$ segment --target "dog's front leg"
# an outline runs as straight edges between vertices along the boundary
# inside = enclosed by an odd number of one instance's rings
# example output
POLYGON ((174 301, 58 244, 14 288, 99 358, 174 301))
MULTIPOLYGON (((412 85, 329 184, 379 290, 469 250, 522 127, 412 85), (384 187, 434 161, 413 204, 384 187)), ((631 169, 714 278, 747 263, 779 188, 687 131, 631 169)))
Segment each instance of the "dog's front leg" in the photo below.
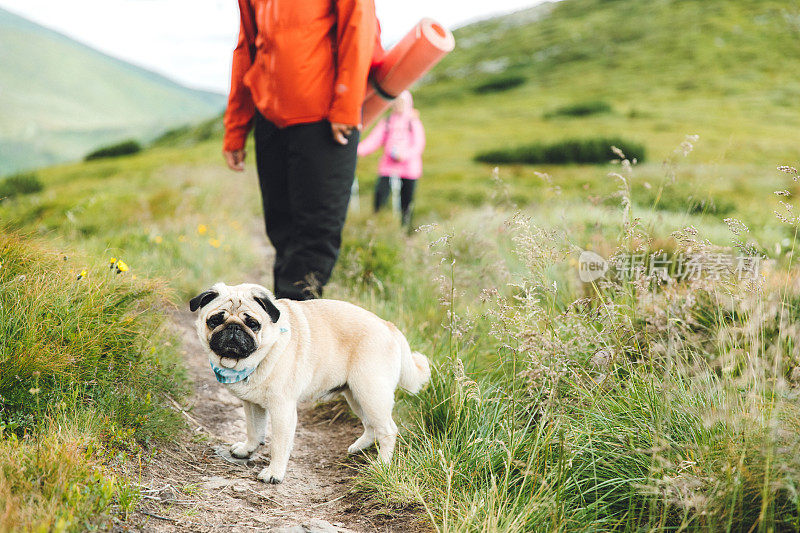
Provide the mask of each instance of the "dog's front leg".
POLYGON ((271 452, 270 465, 259 473, 258 479, 268 483, 276 484, 281 482, 284 478, 289 458, 292 450, 297 420, 297 404, 292 401, 282 399, 269 403, 268 408, 272 421, 271 452))
POLYGON ((266 428, 267 414, 265 409, 257 404, 244 400, 243 403, 245 415, 247 431, 247 440, 243 442, 237 442, 231 446, 230 451, 232 456, 238 458, 247 458, 251 456, 260 445, 264 443, 266 428))

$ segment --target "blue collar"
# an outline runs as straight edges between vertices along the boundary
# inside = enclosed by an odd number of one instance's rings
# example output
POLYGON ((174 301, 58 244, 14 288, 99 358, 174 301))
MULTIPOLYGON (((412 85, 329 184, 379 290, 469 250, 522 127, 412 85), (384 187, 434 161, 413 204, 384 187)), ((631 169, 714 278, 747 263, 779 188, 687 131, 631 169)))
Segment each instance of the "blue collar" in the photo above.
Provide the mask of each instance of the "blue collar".
POLYGON ((245 380, 254 372, 255 368, 246 368, 241 370, 237 370, 216 366, 213 362, 209 361, 212 369, 218 382, 225 384, 237 383, 245 380))
MULTIPOLYGON (((236 370, 217 366, 210 360, 208 360, 218 382, 225 384, 237 383, 246 380, 254 371, 258 367, 251 368, 247 368, 240 370, 236 370)), ((288 332, 288 328, 280 327, 280 333, 284 333, 288 332)))

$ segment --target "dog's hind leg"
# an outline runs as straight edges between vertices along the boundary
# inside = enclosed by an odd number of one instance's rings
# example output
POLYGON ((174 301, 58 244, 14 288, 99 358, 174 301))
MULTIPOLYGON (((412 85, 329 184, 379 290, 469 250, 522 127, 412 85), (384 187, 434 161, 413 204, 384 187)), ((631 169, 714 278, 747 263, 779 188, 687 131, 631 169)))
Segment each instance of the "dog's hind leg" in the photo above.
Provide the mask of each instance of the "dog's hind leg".
POLYGON ((350 387, 356 401, 362 409, 364 425, 369 427, 374 434, 372 438, 377 440, 379 451, 378 455, 380 460, 385 463, 389 462, 396 442, 397 427, 392 418, 392 411, 394 403, 394 387, 376 380, 365 380, 361 387, 351 382, 350 387))
POLYGON ((389 414, 387 419, 376 426, 375 431, 379 449, 378 458, 384 463, 388 463, 391 459, 396 442, 396 438, 398 430, 396 425, 389 414))
POLYGON ((342 393, 354 414, 360 419, 364 427, 364 432, 348 449, 348 454, 356 454, 374 445, 375 441, 375 435, 370 425, 368 424, 362 409, 350 390, 345 390, 342 393))
POLYGON ((264 443, 266 430, 267 416, 266 410, 257 404, 244 400, 243 404, 245 415, 247 431, 247 440, 243 442, 237 442, 231 446, 230 450, 231 456, 242 459, 250 457, 260 445, 264 443))

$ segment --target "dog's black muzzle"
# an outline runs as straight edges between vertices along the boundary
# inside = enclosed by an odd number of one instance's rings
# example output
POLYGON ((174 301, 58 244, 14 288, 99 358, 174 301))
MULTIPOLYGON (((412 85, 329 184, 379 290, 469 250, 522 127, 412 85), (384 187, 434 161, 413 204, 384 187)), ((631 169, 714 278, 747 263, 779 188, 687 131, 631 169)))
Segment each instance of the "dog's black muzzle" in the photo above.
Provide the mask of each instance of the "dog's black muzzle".
POLYGON ((213 334, 210 340, 210 347, 212 351, 221 357, 225 357, 239 359, 247 357, 256 350, 256 344, 252 336, 245 331, 243 327, 238 324, 231 324, 213 334))

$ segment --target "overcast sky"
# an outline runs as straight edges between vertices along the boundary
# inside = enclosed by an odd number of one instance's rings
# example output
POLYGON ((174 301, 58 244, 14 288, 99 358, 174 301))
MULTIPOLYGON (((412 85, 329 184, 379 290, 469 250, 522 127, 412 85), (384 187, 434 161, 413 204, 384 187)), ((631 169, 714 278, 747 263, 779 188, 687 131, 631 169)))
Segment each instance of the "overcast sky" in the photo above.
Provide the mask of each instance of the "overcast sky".
MULTIPOLYGON (((231 53, 238 30, 238 9, 236 0, 0 0, 1 7, 65 34, 109 54, 156 71, 189 86, 223 92, 227 92, 231 53)), ((400 39, 422 16, 431 17, 451 28, 472 20, 535 5, 543 0, 375 0, 383 32, 384 45, 400 39)))

